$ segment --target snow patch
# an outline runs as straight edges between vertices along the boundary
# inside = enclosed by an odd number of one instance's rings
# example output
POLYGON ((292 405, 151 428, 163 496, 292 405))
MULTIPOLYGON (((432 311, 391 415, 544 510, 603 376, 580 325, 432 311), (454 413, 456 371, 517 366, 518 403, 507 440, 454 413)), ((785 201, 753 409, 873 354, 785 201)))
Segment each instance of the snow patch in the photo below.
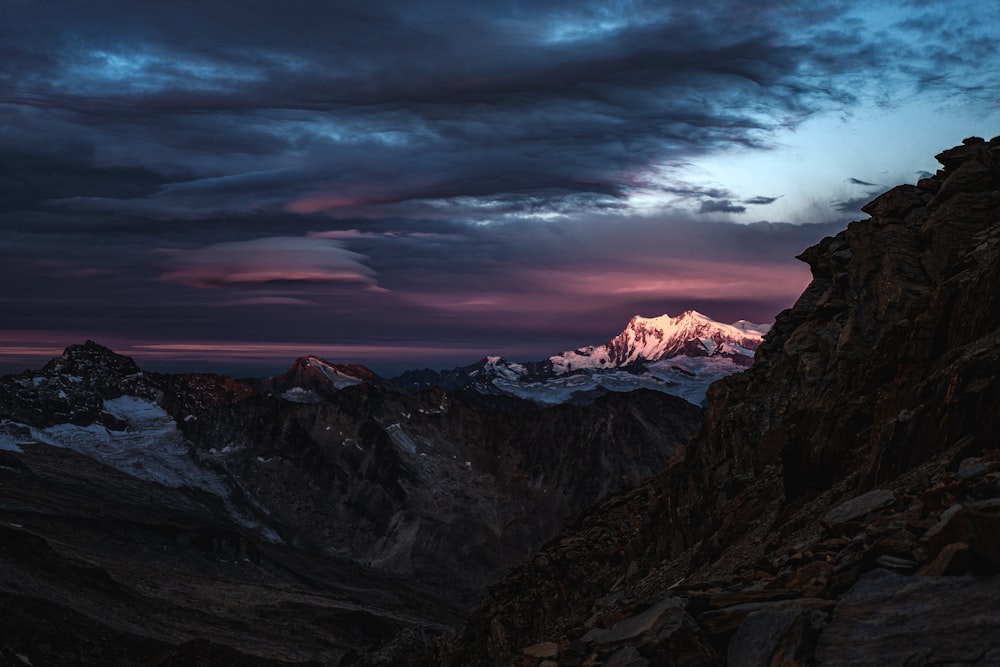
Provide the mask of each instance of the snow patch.
MULTIPOLYGON (((13 436, 5 430, 0 430, 0 451, 8 451, 18 453, 23 453, 23 450, 19 446, 13 436)), ((0 426, 0 428, 5 427, 8 422, 4 421, 0 426)))
POLYGON ((278 395, 282 399, 297 403, 315 403, 322 402, 323 398, 313 391, 300 387, 293 387, 278 395))
POLYGON ((769 324, 758 324, 750 322, 746 320, 740 320, 731 324, 732 326, 748 334, 756 334, 762 337, 768 333, 773 325, 769 324))
POLYGON ((228 495, 226 487, 216 475, 199 467, 190 454, 188 445, 177 428, 176 422, 159 406, 145 399, 132 396, 124 396, 104 401, 104 410, 109 414, 126 422, 127 428, 122 431, 112 431, 98 423, 82 426, 71 424, 61 424, 44 428, 30 427, 30 434, 35 441, 53 446, 67 448, 103 462, 133 477, 175 488, 186 486, 203 489, 224 497, 228 495))
POLYGON ((307 362, 310 367, 318 369, 331 383, 334 388, 338 390, 361 383, 363 380, 352 375, 345 373, 315 357, 310 357, 307 362))
POLYGON ((485 374, 495 378, 500 378, 510 381, 516 381, 527 374, 527 370, 523 365, 510 361, 498 356, 490 356, 486 358, 483 371, 485 374))
POLYGON ((571 400, 574 394, 600 388, 616 392, 626 392, 642 388, 655 390, 677 396, 697 405, 704 405, 708 385, 720 379, 743 369, 724 356, 695 356, 679 355, 672 358, 647 364, 645 372, 638 373, 617 369, 560 375, 543 382, 507 382, 496 379, 493 384, 502 391, 540 404, 560 404, 571 400))
MULTIPOLYGON (((175 421, 158 405, 140 397, 124 396, 104 401, 103 407, 106 413, 126 423, 124 431, 110 430, 99 423, 82 426, 67 423, 43 428, 8 422, 0 423, 0 449, 4 449, 3 443, 16 447, 27 440, 72 450, 106 464, 132 477, 174 488, 186 487, 200 489, 220 497, 235 520, 245 527, 256 531, 265 539, 276 544, 283 541, 278 535, 254 518, 246 515, 231 503, 227 484, 216 474, 199 466, 175 421), (17 443, 9 442, 11 428, 27 434, 17 443)), ((222 453, 229 452, 233 448, 227 444, 222 453)))
POLYGON ((417 449, 416 444, 409 435, 405 432, 400 424, 394 423, 387 427, 385 431, 392 442, 404 451, 412 455, 417 453, 417 449))

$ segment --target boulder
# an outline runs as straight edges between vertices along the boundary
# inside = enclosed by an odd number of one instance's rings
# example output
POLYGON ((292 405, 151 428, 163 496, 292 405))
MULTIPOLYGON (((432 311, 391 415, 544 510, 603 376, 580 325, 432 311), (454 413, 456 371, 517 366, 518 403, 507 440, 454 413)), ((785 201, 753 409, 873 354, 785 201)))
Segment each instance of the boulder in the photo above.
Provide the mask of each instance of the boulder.
POLYGON ((892 491, 885 489, 876 489, 851 499, 842 503, 831 510, 824 516, 825 520, 831 523, 845 523, 855 519, 861 518, 870 513, 893 505, 896 501, 896 496, 892 491))
POLYGON ((1000 576, 910 577, 878 569, 865 574, 838 603, 829 624, 821 633, 816 646, 815 659, 817 666, 850 665, 857 667, 914 664, 986 665, 984 656, 1000 654, 1000 607, 996 602, 1000 597, 1000 576))
POLYGON ((803 608, 786 607, 760 610, 749 614, 739 626, 728 647, 727 660, 728 667, 755 667, 804 664, 810 664, 813 660, 813 649, 817 637, 826 623, 827 615, 821 611, 803 608))

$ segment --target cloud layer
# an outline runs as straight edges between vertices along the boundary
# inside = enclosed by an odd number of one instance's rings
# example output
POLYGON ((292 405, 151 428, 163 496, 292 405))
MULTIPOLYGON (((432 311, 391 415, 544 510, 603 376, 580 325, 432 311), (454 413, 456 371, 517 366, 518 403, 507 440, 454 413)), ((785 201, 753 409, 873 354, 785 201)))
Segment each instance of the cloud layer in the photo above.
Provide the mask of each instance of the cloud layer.
POLYGON ((553 351, 546 346, 599 342, 635 313, 656 314, 694 307, 721 318, 768 319, 792 301, 808 277, 791 257, 853 216, 859 204, 898 176, 864 170, 874 161, 857 141, 858 164, 821 158, 839 140, 827 137, 795 177, 761 186, 750 169, 722 181, 699 166, 707 159, 780 153, 790 137, 823 117, 849 118, 910 105, 981 107, 998 118, 1000 8, 966 0, 895 0, 889 3, 713 0, 698 2, 591 1, 355 3, 296 0, 144 3, 100 0, 87 3, 4 2, 0 11, 0 296, 7 331, 49 331, 64 336, 254 341, 308 345, 379 341, 398 350, 440 347, 553 351))
MULTIPOLYGON (((363 285, 377 290, 372 270, 362 264, 363 256, 345 249, 333 240, 286 237, 272 237, 235 242, 219 243, 173 254, 169 263, 171 268, 162 275, 164 280, 197 287, 217 287, 229 285, 268 283, 339 283, 363 285)), ((271 298, 256 303, 282 304, 292 302, 271 298)))

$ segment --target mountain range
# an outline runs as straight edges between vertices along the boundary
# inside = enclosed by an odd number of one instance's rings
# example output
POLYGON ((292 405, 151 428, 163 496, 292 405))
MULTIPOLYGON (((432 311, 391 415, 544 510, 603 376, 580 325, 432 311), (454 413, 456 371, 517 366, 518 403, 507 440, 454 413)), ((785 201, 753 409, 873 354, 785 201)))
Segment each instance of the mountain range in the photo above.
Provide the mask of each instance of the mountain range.
POLYGON ((4 647, 39 664, 184 664, 194 654, 216 665, 292 660, 336 664, 350 652, 405 634, 431 638, 454 624, 502 574, 536 550, 571 516, 609 493, 639 482, 663 467, 676 446, 698 429, 702 411, 678 397, 646 390, 605 395, 588 406, 542 406, 513 397, 440 390, 403 391, 362 367, 333 365, 311 356, 300 359, 282 376, 241 381, 218 375, 171 375, 144 371, 131 360, 91 341, 71 346, 41 369, 0 378, 0 596, 4 647))
MULTIPOLYGON (((623 331, 604 344, 562 352, 542 361, 516 363, 499 356, 488 356, 473 364, 447 371, 419 370, 408 371, 387 382, 407 392, 436 387, 450 392, 459 391, 521 398, 545 405, 568 403, 585 405, 609 391, 621 392, 644 388, 675 395, 696 404, 702 404, 708 386, 714 381, 750 366, 756 349, 771 326, 742 321, 725 325, 695 311, 687 311, 676 317, 665 315, 653 318, 634 316, 623 331)), ((346 386, 372 380, 377 376, 363 366, 334 364, 316 357, 302 357, 285 374, 269 378, 244 380, 259 391, 302 402, 319 401, 346 386)))

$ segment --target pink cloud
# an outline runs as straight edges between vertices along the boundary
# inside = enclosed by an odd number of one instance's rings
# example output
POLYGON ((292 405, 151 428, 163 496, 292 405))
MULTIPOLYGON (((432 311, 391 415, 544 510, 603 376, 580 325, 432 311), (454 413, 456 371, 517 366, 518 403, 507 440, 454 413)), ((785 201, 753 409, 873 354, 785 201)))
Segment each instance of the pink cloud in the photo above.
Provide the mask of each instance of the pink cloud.
POLYGON ((523 316, 529 313, 572 316, 593 307, 638 300, 646 301, 745 300, 749 297, 762 300, 784 300, 791 304, 810 281, 810 272, 806 264, 768 265, 672 259, 664 262, 664 270, 657 274, 640 265, 631 271, 620 267, 614 270, 596 272, 588 267, 522 270, 513 289, 503 293, 459 289, 446 293, 424 292, 410 295, 413 301, 435 310, 457 313, 481 310, 523 316))
POLYGON ((669 260, 669 270, 660 275, 650 275, 645 272, 578 273, 558 276, 564 287, 582 295, 630 295, 660 297, 667 299, 717 299, 721 298, 740 299, 750 296, 757 298, 787 297, 793 300, 810 280, 809 268, 803 264, 792 264, 772 266, 761 264, 742 264, 704 260, 669 260))
POLYGON ((405 344, 381 343, 365 344, 332 344, 273 342, 213 341, 177 341, 127 345, 115 349, 115 351, 132 357, 140 364, 162 362, 202 362, 209 364, 231 363, 236 366, 255 361, 272 362, 277 369, 283 367, 298 357, 310 354, 320 356, 331 361, 376 365, 403 361, 418 363, 422 360, 449 359, 457 355, 474 359, 489 352, 480 346, 456 346, 452 344, 429 344, 421 343, 405 344))
POLYGON ((295 297, 279 296, 260 296, 249 298, 236 300, 225 303, 224 305, 242 306, 255 305, 282 305, 305 306, 317 306, 316 302, 310 300, 295 297))
POLYGON ((320 238, 340 240, 351 239, 392 238, 438 238, 451 236, 445 234, 421 232, 395 232, 391 231, 381 232, 365 232, 355 229, 348 229, 346 230, 334 230, 318 232, 310 232, 305 235, 309 238, 320 238))
POLYGON ((372 291, 386 291, 377 285, 374 271, 362 263, 366 256, 348 250, 333 240, 297 237, 268 237, 245 241, 220 243, 178 253, 170 257, 168 271, 162 275, 163 280, 200 287, 215 287, 234 284, 248 284, 280 281, 325 282, 361 285, 372 291))
POLYGON ((264 341, 252 342, 228 340, 205 341, 201 340, 148 340, 144 342, 129 341, 119 336, 97 335, 93 333, 10 330, 0 332, 0 374, 20 371, 26 368, 39 368, 52 358, 60 356, 66 347, 92 339, 120 354, 134 358, 144 368, 171 368, 177 362, 196 365, 198 370, 221 370, 235 373, 241 367, 253 364, 271 366, 275 372, 282 370, 296 358, 308 354, 314 354, 335 361, 375 365, 388 364, 394 367, 400 362, 430 363, 451 358, 455 355, 475 359, 493 351, 480 346, 466 346, 449 343, 360 343, 356 344, 300 343, 284 341, 264 341))
POLYGON ((323 195, 306 197, 289 203, 285 206, 286 211, 302 214, 309 214, 332 209, 364 205, 366 201, 356 198, 337 196, 323 195))

